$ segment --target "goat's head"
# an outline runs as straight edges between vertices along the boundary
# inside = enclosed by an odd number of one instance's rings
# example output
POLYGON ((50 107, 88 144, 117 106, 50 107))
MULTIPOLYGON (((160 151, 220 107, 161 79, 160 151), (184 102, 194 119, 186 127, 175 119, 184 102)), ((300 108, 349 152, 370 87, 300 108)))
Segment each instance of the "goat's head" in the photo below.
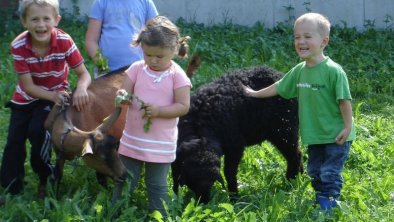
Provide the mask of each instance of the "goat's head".
POLYGON ((217 155, 205 138, 201 139, 193 139, 189 141, 183 142, 179 144, 177 157, 180 171, 180 175, 178 175, 179 185, 186 185, 195 193, 196 197, 200 198, 200 202, 207 203, 210 199, 210 195, 211 189, 215 181, 219 181, 223 187, 225 187, 223 178, 220 173, 220 158, 218 154, 217 155))
POLYGON ((99 172, 115 179, 123 178, 126 174, 126 170, 118 156, 117 150, 119 143, 115 138, 110 135, 106 134, 106 132, 115 122, 119 116, 121 111, 120 107, 116 108, 112 114, 105 119, 102 124, 95 129, 89 132, 83 131, 73 126, 68 115, 70 115, 67 109, 63 110, 55 106, 48 118, 45 125, 51 134, 53 143, 57 153, 61 153, 67 159, 72 159, 76 156, 81 156, 87 165, 99 172))

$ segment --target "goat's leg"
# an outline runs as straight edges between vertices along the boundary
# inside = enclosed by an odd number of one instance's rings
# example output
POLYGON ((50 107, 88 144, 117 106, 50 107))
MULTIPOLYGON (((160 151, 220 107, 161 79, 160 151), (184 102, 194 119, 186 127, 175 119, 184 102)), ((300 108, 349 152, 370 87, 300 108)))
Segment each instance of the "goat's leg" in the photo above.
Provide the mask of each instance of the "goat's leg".
POLYGON ((126 181, 128 173, 122 162, 119 158, 119 156, 115 156, 117 157, 113 159, 116 160, 111 162, 111 166, 113 170, 115 177, 113 178, 114 180, 114 188, 111 200, 111 206, 114 206, 116 202, 122 195, 122 193, 123 187, 126 181))
POLYGON ((115 183, 113 192, 111 200, 111 206, 114 206, 118 199, 121 197, 123 188, 125 181, 125 179, 117 178, 116 178, 114 179, 114 183, 115 183))
POLYGON ((54 174, 55 194, 57 198, 59 195, 60 183, 63 176, 63 172, 64 168, 65 160, 66 159, 62 158, 62 154, 58 154, 54 171, 54 174))

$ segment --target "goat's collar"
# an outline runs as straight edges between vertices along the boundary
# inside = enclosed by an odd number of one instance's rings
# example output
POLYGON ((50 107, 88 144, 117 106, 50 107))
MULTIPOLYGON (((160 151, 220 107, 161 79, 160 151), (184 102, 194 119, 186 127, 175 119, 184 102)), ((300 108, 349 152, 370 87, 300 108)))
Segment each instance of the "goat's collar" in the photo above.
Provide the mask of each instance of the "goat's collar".
POLYGON ((65 132, 63 133, 62 134, 60 140, 61 138, 60 142, 61 150, 64 151, 65 151, 65 147, 64 146, 66 139, 68 135, 72 130, 71 128, 67 128, 65 132))
MULTIPOLYGON (((50 134, 52 134, 53 128, 53 126, 58 118, 62 116, 64 121, 67 123, 69 122, 67 116, 67 109, 70 105, 70 99, 66 97, 63 97, 61 104, 57 104, 54 106, 60 106, 60 108, 53 119, 50 125, 50 134)), ((61 135, 60 142, 60 149, 63 151, 65 151, 65 147, 64 147, 68 134, 71 132, 73 128, 72 123, 71 126, 66 127, 61 135)))
POLYGON ((63 97, 61 104, 56 104, 53 106, 60 106, 60 108, 49 125, 49 130, 52 135, 53 127, 53 126, 56 120, 59 116, 63 114, 65 121, 66 119, 65 114, 66 116, 66 111, 70 104, 70 99, 66 97, 63 97))

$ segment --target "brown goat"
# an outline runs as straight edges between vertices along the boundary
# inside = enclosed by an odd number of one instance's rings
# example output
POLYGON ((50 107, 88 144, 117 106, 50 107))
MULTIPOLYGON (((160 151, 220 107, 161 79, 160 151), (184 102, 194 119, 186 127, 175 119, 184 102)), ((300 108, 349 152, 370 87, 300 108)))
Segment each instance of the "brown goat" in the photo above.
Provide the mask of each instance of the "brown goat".
POLYGON ((116 91, 121 88, 125 74, 121 71, 108 74, 92 81, 88 89, 90 102, 83 110, 79 112, 72 106, 54 106, 45 123, 46 129, 50 132, 57 157, 55 171, 55 181, 58 189, 59 183, 62 178, 64 165, 66 160, 71 160, 78 156, 81 156, 86 165, 96 170, 100 184, 106 186, 106 179, 104 175, 112 178, 116 181, 122 181, 126 175, 126 170, 120 160, 117 152, 118 144, 125 122, 125 112, 121 112, 121 108, 115 108, 114 100, 116 95, 116 91))

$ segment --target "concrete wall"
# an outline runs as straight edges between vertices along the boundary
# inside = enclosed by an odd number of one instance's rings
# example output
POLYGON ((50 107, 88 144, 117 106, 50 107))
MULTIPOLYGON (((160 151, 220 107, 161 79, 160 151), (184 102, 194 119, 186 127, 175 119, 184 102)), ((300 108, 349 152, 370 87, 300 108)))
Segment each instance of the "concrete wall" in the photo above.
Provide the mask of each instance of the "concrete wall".
MULTIPOLYGON (((373 25, 377 28, 386 28, 389 24, 390 28, 394 28, 394 0, 154 0, 160 14, 175 20, 182 17, 187 21, 193 21, 209 25, 226 22, 231 22, 235 24, 250 26, 258 22, 263 23, 267 28, 271 28, 275 26, 280 22, 292 24, 293 20, 300 15, 310 10, 315 12, 319 12, 327 16, 333 24, 345 24, 349 27, 355 27, 360 30, 364 29, 366 22, 373 25), (389 22, 385 23, 386 18, 389 18, 389 22)), ((81 12, 84 16, 89 13, 90 5, 95 0, 77 0, 81 12)), ((59 0, 62 7, 70 12, 73 0, 59 0)))

